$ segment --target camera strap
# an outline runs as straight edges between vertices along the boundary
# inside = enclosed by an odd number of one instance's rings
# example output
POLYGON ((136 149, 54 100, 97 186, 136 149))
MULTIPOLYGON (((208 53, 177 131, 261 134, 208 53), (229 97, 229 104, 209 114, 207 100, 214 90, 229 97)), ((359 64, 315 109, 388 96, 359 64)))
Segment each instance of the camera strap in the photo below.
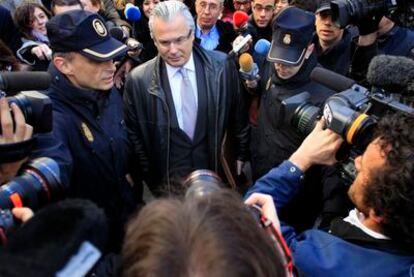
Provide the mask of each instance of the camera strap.
POLYGON ((23 159, 28 156, 31 152, 35 145, 37 140, 36 137, 33 137, 29 139, 21 142, 8 144, 0 144, 0 163, 9 163, 18 161, 23 159))

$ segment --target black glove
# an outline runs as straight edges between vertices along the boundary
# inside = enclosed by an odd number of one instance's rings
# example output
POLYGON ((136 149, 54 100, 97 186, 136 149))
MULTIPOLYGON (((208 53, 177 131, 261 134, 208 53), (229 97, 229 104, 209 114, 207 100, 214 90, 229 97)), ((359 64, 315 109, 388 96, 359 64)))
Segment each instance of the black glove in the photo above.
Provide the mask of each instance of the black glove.
POLYGON ((361 35, 367 35, 375 32, 379 29, 378 28, 379 23, 383 16, 382 14, 374 14, 361 19, 356 25, 358 27, 360 36, 361 35))

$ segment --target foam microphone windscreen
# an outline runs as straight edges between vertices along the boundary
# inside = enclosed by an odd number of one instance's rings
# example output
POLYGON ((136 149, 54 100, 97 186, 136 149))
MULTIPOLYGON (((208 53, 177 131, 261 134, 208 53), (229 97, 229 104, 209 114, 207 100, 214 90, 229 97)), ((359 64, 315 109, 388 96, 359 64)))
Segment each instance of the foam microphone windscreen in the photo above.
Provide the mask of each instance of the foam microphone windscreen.
POLYGON ((395 93, 403 92, 405 89, 409 94, 414 93, 414 61, 408 58, 400 56, 382 55, 378 55, 372 59, 369 65, 367 75, 367 80, 371 85, 382 88, 390 92, 395 93))
POLYGON ((139 21, 141 18, 141 14, 140 9, 136 6, 130 3, 127 3, 125 7, 124 12, 126 19, 133 22, 139 21))
POLYGON ((236 29, 242 28, 248 21, 249 17, 246 12, 240 11, 236 11, 233 15, 233 23, 236 29))
POLYGON ((259 55, 263 56, 267 56, 269 50, 271 45, 269 41, 265 39, 259 39, 256 43, 254 47, 254 51, 259 55))
POLYGON ((239 64, 241 68, 242 71, 247 72, 251 71, 253 67, 253 59, 251 55, 247 53, 243 53, 239 58, 239 64))
POLYGON ((115 26, 109 30, 110 35, 114 38, 121 42, 125 42, 128 37, 128 36, 125 35, 125 33, 121 27, 115 26))

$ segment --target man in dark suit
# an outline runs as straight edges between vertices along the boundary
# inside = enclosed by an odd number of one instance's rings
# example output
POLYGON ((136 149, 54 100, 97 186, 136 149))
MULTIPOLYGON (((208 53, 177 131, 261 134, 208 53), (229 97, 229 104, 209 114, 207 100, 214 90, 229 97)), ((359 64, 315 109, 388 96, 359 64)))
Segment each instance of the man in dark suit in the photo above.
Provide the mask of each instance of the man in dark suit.
POLYGON ((164 191, 161 185, 165 185, 168 192, 178 187, 171 186, 173 181, 179 181, 194 170, 204 168, 214 170, 223 176, 223 168, 221 164, 223 151, 222 146, 225 136, 235 138, 235 145, 239 169, 246 158, 248 139, 247 116, 240 97, 238 73, 232 60, 222 53, 207 51, 193 43, 195 27, 193 18, 185 5, 177 1, 167 1, 157 4, 150 17, 149 24, 151 34, 159 53, 157 57, 134 69, 126 81, 124 98, 125 104, 125 117, 130 139, 134 148, 136 167, 152 191, 157 195, 164 191))

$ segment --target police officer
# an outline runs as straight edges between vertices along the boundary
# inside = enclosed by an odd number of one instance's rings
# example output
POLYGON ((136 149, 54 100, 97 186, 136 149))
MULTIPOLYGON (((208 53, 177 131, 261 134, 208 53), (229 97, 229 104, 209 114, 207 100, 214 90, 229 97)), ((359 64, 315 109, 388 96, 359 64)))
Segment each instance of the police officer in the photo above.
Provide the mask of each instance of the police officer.
POLYGON ((71 197, 90 199, 105 211, 108 218, 112 234, 112 249, 116 249, 120 244, 123 231, 122 227, 127 217, 134 209, 134 200, 132 196, 131 185, 127 182, 129 151, 129 145, 122 115, 122 102, 120 93, 113 88, 115 68, 113 59, 126 53, 126 46, 110 36, 102 18, 96 14, 81 10, 74 10, 54 16, 47 24, 47 31, 53 53, 52 61, 49 70, 53 78, 51 86, 47 95, 52 99, 54 112, 54 121, 53 138, 61 142, 61 146, 54 149, 47 149, 36 155, 56 158, 59 162, 63 158, 66 162, 60 164, 64 181, 69 183, 67 195, 71 197))
MULTIPOLYGON (((303 140, 303 135, 288 123, 281 109, 281 101, 306 91, 310 93, 310 101, 315 105, 322 105, 327 98, 333 94, 329 89, 310 80, 310 74, 317 65, 317 60, 312 41, 314 31, 315 17, 313 13, 307 12, 296 7, 288 7, 280 12, 273 22, 273 31, 271 47, 267 57, 267 61, 261 69, 259 87, 261 96, 257 123, 257 127, 252 128, 251 149, 251 157, 253 178, 257 179, 289 157, 296 150, 303 140)), ((292 201, 291 207, 287 207, 280 215, 283 220, 287 221, 299 230, 307 226, 311 227, 321 208, 323 199, 321 177, 322 171, 318 168, 314 168, 306 177, 303 194, 297 197, 298 201, 292 201), (302 209, 294 208, 298 203, 302 209)), ((345 189, 343 198, 346 198, 345 189)))

